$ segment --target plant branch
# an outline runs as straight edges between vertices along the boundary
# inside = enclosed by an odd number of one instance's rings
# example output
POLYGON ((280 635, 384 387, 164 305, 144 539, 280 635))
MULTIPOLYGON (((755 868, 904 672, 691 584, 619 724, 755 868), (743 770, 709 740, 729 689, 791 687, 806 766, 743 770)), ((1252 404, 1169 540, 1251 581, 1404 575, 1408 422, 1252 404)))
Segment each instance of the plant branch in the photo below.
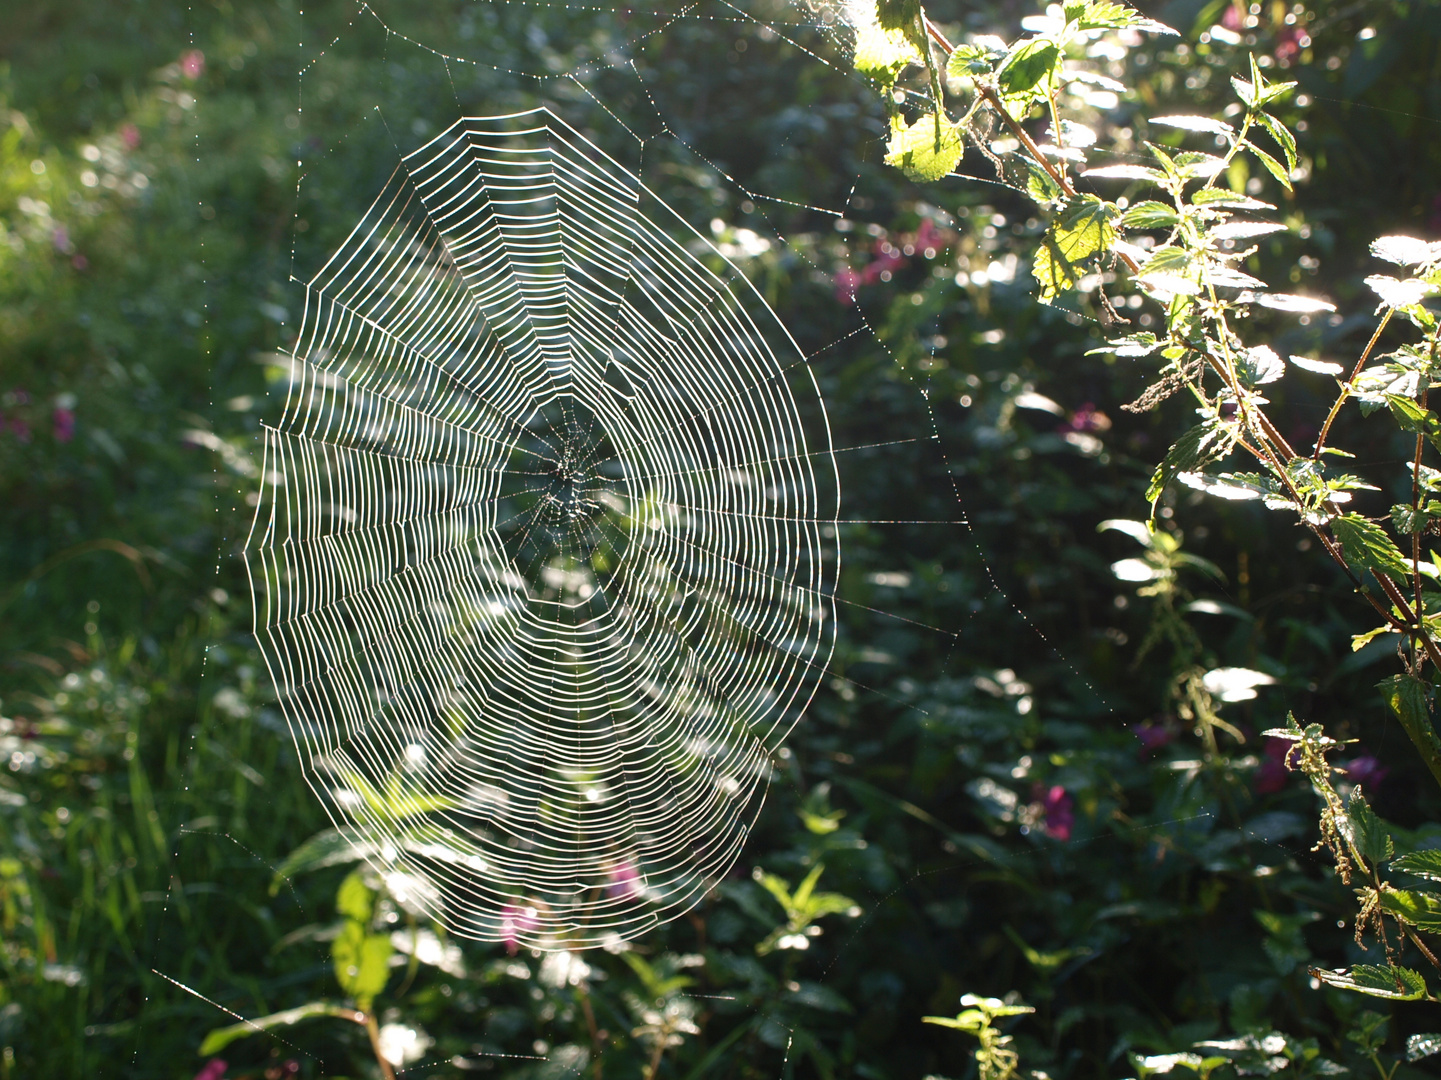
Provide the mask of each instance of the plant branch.
POLYGON ((379 1028, 375 1016, 367 1011, 358 1015, 363 1016, 363 1023, 369 1036, 373 1051, 380 1068, 384 1080, 396 1080, 396 1076, 392 1065, 382 1052, 380 1044, 379 1028))
POLYGON ((1363 369, 1388 322, 1392 313, 1392 309, 1388 309, 1382 318, 1346 383, 1342 387, 1340 394, 1330 410, 1317 439, 1312 457, 1314 461, 1318 461, 1331 427, 1343 404, 1350 394, 1352 385, 1363 369))

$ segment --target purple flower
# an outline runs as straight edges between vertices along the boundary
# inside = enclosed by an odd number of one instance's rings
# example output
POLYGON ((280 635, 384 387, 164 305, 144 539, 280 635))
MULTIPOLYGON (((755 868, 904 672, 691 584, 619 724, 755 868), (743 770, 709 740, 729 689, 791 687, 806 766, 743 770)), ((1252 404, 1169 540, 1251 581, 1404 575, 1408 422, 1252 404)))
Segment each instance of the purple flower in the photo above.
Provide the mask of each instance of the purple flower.
POLYGON ((75 431, 75 415, 72 409, 56 407, 52 414, 54 439, 58 442, 65 443, 73 439, 75 431))
POLYGON ((1171 742, 1175 737, 1175 731, 1161 724, 1148 723, 1132 725, 1131 730, 1142 744, 1143 753, 1150 753, 1171 742))
POLYGON ((1381 764, 1377 758, 1369 754, 1360 756, 1348 762, 1339 763, 1347 778, 1353 782, 1373 790, 1389 773, 1389 769, 1381 764))
POLYGON ((73 253, 74 249, 67 227, 63 225, 58 225, 52 231, 52 244, 57 251, 66 254, 73 253))
POLYGON ((608 873, 609 883, 606 887, 606 894, 611 897, 631 897, 643 895, 644 888, 639 871, 631 861, 624 861, 612 868, 608 873))
POLYGON ((19 417, 11 417, 8 422, 8 428, 12 435, 21 443, 29 443, 31 438, 31 430, 29 424, 23 419, 19 417))
POLYGON ((1074 825, 1073 799, 1062 785, 1054 785, 1048 788, 1043 785, 1037 784, 1033 791, 1033 796, 1040 805, 1042 828, 1049 837, 1065 842, 1071 838, 1074 825))
POLYGON ((1268 739, 1261 761, 1256 770, 1253 779, 1253 788, 1256 794, 1263 795, 1277 792, 1285 788, 1289 764, 1287 759, 1294 745, 1291 741, 1272 737, 1268 739))
POLYGON ((228 1068, 227 1062, 218 1058, 213 1058, 204 1065, 200 1071, 195 1074, 194 1080, 222 1080, 228 1068))

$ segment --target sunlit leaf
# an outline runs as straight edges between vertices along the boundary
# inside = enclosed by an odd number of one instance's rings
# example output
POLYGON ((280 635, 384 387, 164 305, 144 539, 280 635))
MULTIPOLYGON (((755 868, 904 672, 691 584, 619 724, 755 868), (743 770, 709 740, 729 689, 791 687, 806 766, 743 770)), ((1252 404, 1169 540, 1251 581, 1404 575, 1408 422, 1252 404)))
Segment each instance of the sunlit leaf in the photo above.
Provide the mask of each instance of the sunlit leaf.
POLYGON ((1060 55, 1059 47, 1055 41, 1047 37, 1040 37, 1026 42, 1012 52, 997 73, 997 80, 1003 95, 1010 97, 1028 93, 1053 72, 1060 55))
POLYGON ((1196 132, 1204 132, 1225 135, 1234 134, 1234 128, 1225 122, 1210 117, 1191 115, 1175 115, 1150 118, 1150 123, 1196 132))
POLYGON ((1441 1033, 1419 1033, 1408 1036, 1406 1044, 1406 1056, 1408 1061, 1413 1062, 1435 1054, 1441 1051, 1441 1033))
POLYGON ((1284 312, 1299 313, 1332 312, 1336 310, 1334 305, 1323 300, 1292 294, 1268 294, 1261 294, 1257 299, 1257 303, 1264 307, 1284 312))
POLYGON ((1441 881, 1441 850, 1428 849, 1407 854, 1396 858, 1390 864, 1393 869, 1430 880, 1441 881))
POLYGON ((887 30, 875 24, 864 24, 857 29, 853 60, 853 65, 858 72, 879 82, 883 91, 894 84, 898 75, 907 65, 923 63, 923 57, 902 30, 887 30))
POLYGON ((924 182, 939 180, 952 172, 962 155, 964 147, 961 129, 947 118, 933 114, 924 115, 908 126, 900 119, 893 120, 885 163, 899 168, 911 179, 924 182))
POLYGON ((1392 540, 1379 526, 1358 514, 1350 513, 1331 520, 1331 529, 1342 546, 1347 561, 1375 572, 1404 576, 1408 573, 1409 564, 1392 540))
POLYGON ((1322 982, 1338 988, 1350 990, 1370 996, 1395 1000, 1417 1000, 1426 996, 1426 985, 1423 977, 1414 970, 1388 965, 1384 966, 1359 964, 1350 969, 1330 970, 1312 967, 1310 974, 1322 982))
POLYGON ((1441 259, 1441 242, 1431 243, 1410 237, 1397 235, 1379 238, 1371 243, 1370 249, 1372 256, 1406 267, 1418 266, 1441 259))

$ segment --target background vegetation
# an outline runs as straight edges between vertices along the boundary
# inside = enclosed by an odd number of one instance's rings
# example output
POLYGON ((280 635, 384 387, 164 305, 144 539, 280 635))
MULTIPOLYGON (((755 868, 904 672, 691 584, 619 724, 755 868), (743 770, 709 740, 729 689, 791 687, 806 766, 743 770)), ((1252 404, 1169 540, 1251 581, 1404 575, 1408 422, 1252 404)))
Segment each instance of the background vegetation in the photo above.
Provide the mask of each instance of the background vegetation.
MULTIPOLYGON (((336 982, 331 949, 346 917, 394 932, 397 964, 373 1004, 391 1040, 410 1043, 409 1076, 968 1076, 975 1040, 920 1019, 955 1012, 962 993, 1020 997, 1037 1011, 1000 1019, 1025 1069, 1067 1078, 1171 1071, 1200 1042, 1191 1071, 1419 1074, 1403 1057, 1407 1036, 1440 1028, 1432 1002, 1388 1004, 1321 987, 1308 969, 1385 959, 1353 940, 1354 899, 1315 852, 1315 796, 1257 733, 1294 715, 1348 739, 1340 785, 1361 783, 1404 850, 1441 847, 1435 786, 1373 688, 1395 644, 1351 650, 1350 635, 1370 627, 1347 582, 1299 530, 1251 504, 1219 505, 1181 487, 1162 499, 1162 544, 1146 549, 1101 521, 1142 517, 1152 465, 1188 421, 1182 400, 1141 416, 1120 411, 1147 383, 1134 361, 1086 354, 1104 337, 1094 322, 1035 302, 1026 267, 1042 225, 1018 192, 967 176, 916 187, 885 165, 886 112, 817 12, 766 0, 658 14, 635 7, 466 3, 388 4, 237 2, 200 5, 37 1, 0 13, 0 750, 0 1077, 369 1076, 379 1068, 363 1026, 323 1016, 198 1053, 212 1028, 357 992, 336 982), (402 150, 463 114, 489 114, 550 100, 738 259, 814 361, 841 448, 843 515, 844 554, 842 639, 831 677, 793 737, 742 865, 694 913, 620 952, 556 959, 426 937, 387 898, 336 908, 346 865, 288 871, 286 858, 328 823, 306 787, 254 651, 240 546, 247 529, 255 442, 296 308, 289 275, 305 276, 377 191, 402 150), (1222 707, 1236 733, 1211 746, 1180 709, 1175 673, 1194 666, 1256 670, 1275 680, 1222 707), (817 916, 798 886, 822 866, 815 890, 848 899, 817 916), (1139 557, 1155 571, 1138 591, 1111 564, 1139 557), (400 35, 480 63, 449 66, 400 35)), ((1280 113, 1296 129, 1301 159, 1294 193, 1242 170, 1226 182, 1277 203, 1288 231, 1265 238, 1247 271, 1337 302, 1340 317, 1275 322, 1275 350, 1350 361, 1371 332, 1367 245, 1377 234, 1441 232, 1441 6, 1431 0, 1322 6, 1178 1, 1146 10, 1182 35, 1134 41, 1108 61, 1128 88, 1104 114, 1140 141, 1150 115, 1220 112, 1248 51, 1301 86, 1280 113)), ((1411 445, 1384 417, 1347 416, 1337 442, 1364 450, 1356 470, 1391 485, 1411 445)), ((952 33, 1016 34, 1029 7, 936 3, 927 10, 952 33)), ((1296 445, 1314 440, 1331 395, 1292 379, 1272 395, 1296 445)), ((993 175, 974 150, 959 171, 993 175)))

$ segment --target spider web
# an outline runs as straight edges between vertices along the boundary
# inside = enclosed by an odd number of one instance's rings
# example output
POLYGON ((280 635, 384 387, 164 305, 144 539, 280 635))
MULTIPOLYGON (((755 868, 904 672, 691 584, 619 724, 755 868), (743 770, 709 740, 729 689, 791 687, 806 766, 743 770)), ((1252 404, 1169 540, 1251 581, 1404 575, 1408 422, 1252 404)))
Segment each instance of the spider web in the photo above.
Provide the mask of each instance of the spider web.
POLYGON ((746 281, 707 244, 692 250, 672 237, 685 224, 630 174, 545 107, 510 116, 461 120, 404 159, 344 243, 308 283, 283 416, 264 432, 265 484, 248 547, 257 635, 312 787, 347 836, 387 878, 391 891, 461 936, 556 948, 631 937, 687 909, 733 865, 760 805, 771 757, 812 696, 834 644, 835 624, 837 481, 823 402, 797 348, 746 281))

